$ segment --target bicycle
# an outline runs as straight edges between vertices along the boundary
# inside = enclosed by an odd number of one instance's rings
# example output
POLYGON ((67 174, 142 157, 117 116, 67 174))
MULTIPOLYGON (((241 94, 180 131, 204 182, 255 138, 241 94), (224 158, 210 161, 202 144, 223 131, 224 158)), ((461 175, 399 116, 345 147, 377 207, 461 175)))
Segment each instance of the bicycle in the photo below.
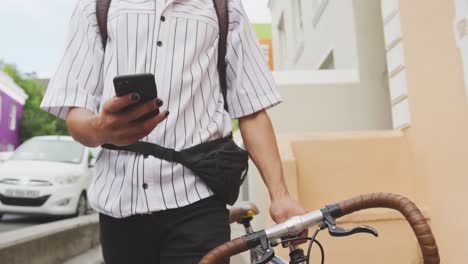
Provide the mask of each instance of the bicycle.
POLYGON ((404 216, 412 228, 416 236, 423 256, 424 264, 440 264, 440 258, 436 242, 430 227, 421 212, 414 203, 407 198, 400 195, 388 193, 373 193, 362 195, 334 204, 326 206, 324 208, 299 216, 293 217, 282 223, 256 232, 247 229, 250 224, 245 225, 248 234, 244 236, 231 240, 209 252, 198 264, 217 264, 230 257, 249 250, 261 258, 257 260, 254 259, 254 264, 264 264, 269 263, 286 264, 289 263, 276 257, 273 248, 281 244, 288 243, 297 240, 303 240, 305 239, 310 241, 306 255, 302 249, 292 248, 290 264, 302 264, 309 263, 310 252, 314 242, 320 247, 322 254, 322 263, 324 263, 324 253, 323 248, 315 239, 320 231, 327 229, 331 236, 338 237, 348 236, 359 233, 367 233, 378 237, 378 232, 370 226, 359 226, 352 229, 345 229, 336 225, 336 219, 364 209, 377 208, 385 208, 397 210, 404 216), (296 237, 301 231, 317 225, 317 228, 311 237, 296 237), (289 239, 281 239, 287 237, 289 239))

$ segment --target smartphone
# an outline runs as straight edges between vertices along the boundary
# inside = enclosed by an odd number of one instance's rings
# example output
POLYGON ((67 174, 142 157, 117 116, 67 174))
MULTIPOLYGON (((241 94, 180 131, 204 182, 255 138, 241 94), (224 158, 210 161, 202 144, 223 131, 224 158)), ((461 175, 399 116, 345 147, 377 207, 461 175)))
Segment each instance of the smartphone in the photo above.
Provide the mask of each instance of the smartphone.
MULTIPOLYGON (((122 112, 128 111, 132 109, 137 106, 146 102, 157 98, 157 89, 154 75, 151 73, 143 73, 141 74, 136 74, 124 75, 116 76, 113 80, 116 95, 120 97, 126 95, 133 93, 138 93, 140 96, 140 100, 136 103, 122 109, 122 112)), ((142 121, 155 116, 161 112, 158 109, 139 118, 134 121, 142 121)))

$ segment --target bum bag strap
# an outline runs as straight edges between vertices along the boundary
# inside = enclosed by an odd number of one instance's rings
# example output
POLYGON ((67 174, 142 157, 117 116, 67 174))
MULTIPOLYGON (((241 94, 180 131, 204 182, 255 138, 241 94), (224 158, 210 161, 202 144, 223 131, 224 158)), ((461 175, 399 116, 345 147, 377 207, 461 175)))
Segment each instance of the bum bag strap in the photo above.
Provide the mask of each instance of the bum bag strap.
POLYGON ((141 154, 146 158, 151 155, 157 158, 172 162, 176 162, 181 164, 185 164, 184 163, 180 156, 180 152, 176 151, 177 150, 167 148, 151 143, 139 141, 131 145, 125 146, 118 146, 107 144, 102 145, 102 148, 108 149, 112 150, 127 151, 133 152, 141 154))

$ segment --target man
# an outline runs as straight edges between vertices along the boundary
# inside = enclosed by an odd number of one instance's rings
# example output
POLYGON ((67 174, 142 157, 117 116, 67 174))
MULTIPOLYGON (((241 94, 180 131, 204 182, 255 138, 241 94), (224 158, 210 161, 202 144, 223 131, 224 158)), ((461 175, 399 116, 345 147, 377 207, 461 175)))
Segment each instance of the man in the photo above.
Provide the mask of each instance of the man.
MULTIPOLYGON (((277 223, 306 211, 289 195, 284 183, 282 169, 272 125, 265 110, 281 102, 281 99, 240 0, 228 0, 229 28, 227 54, 227 100, 229 112, 225 111, 217 70, 218 40, 218 22, 212 0, 114 0, 109 10, 108 25, 109 38, 104 52, 96 19, 96 0, 79 0, 70 22, 68 42, 57 72, 53 77, 41 105, 43 109, 66 120, 71 135, 82 144, 92 147, 104 144, 127 145, 140 140, 179 150, 226 136, 232 129, 231 118, 238 118, 245 145, 253 161, 259 169, 270 194, 271 201, 270 214, 277 223), (120 110, 140 99, 138 93, 116 98, 112 81, 115 76, 135 73, 151 73, 155 75, 159 98, 143 104, 129 112, 121 113, 120 110), (132 121, 159 108, 165 108, 158 116, 142 122, 132 121)), ((179 164, 128 152, 103 149, 97 158, 96 169, 88 194, 90 204, 100 215, 101 244, 106 263, 195 263, 210 250, 229 239, 228 212, 224 203, 213 197, 213 193, 199 177, 179 164)))

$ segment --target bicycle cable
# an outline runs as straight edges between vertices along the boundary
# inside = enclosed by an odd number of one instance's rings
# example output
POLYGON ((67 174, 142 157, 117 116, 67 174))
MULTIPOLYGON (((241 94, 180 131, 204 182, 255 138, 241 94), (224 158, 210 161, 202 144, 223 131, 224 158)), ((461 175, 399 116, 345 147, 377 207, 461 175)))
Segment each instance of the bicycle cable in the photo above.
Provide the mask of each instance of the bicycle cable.
POLYGON ((311 238, 311 242, 309 244, 307 252, 307 264, 309 264, 310 263, 311 251, 314 241, 318 245, 321 252, 321 264, 324 264, 325 256, 323 247, 320 242, 319 243, 317 239, 316 241, 316 237, 321 230, 319 226, 313 234, 311 238))

